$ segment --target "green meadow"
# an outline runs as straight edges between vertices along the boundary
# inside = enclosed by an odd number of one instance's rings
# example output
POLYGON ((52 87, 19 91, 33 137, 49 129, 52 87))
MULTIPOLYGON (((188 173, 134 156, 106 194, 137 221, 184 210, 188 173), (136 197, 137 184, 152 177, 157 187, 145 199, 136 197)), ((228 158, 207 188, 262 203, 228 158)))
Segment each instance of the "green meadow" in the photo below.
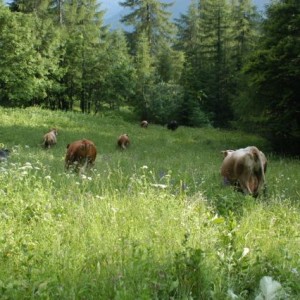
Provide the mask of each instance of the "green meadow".
POLYGON ((300 299, 300 159, 277 156, 272 152, 267 141, 257 136, 235 131, 228 131, 210 128, 197 128, 179 127, 174 133, 161 126, 152 124, 146 129, 140 128, 139 123, 129 111, 105 112, 95 115, 85 115, 80 113, 43 110, 39 108, 19 109, 0 108, 0 146, 11 149, 9 160, 0 164, 0 299, 211 299, 300 299), (219 171, 223 157, 220 151, 254 145, 264 152, 268 160, 266 193, 257 198, 244 195, 224 186, 219 171), (96 145, 98 153, 95 165, 92 169, 80 174, 64 171, 64 160, 67 143, 83 138, 91 139, 96 145), (43 135, 53 127, 58 128, 57 145, 47 151, 41 147, 43 135), (126 132, 132 141, 130 146, 125 152, 117 148, 117 136, 126 132), (259 283, 266 275, 273 279, 267 287, 259 283))

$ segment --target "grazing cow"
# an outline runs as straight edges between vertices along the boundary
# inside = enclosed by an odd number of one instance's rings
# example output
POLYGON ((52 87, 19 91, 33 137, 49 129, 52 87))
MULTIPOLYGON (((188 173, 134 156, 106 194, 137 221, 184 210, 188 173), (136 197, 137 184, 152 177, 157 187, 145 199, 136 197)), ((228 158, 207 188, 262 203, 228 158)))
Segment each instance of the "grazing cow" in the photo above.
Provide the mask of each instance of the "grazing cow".
POLYGON ((93 165, 95 161, 97 154, 97 150, 95 144, 91 141, 86 139, 82 139, 71 143, 67 145, 67 152, 65 158, 65 166, 67 170, 72 164, 77 172, 78 168, 79 170, 79 167, 85 168, 87 166, 89 167, 93 165))
POLYGON ((146 120, 141 121, 141 124, 140 124, 142 128, 147 128, 149 124, 146 120))
POLYGON ((177 121, 175 120, 170 121, 167 125, 167 128, 170 130, 175 131, 178 127, 179 126, 177 121))
POLYGON ((256 146, 251 146, 242 149, 234 150, 228 150, 222 151, 224 158, 221 167, 221 174, 223 177, 224 183, 235 186, 244 193, 252 195, 256 197, 259 193, 264 187, 265 179, 265 174, 267 166, 267 160, 263 152, 260 151, 256 146))
POLYGON ((0 162, 5 161, 7 160, 10 150, 6 149, 7 148, 4 148, 0 149, 0 162))
POLYGON ((57 139, 56 137, 58 134, 58 132, 56 128, 52 128, 54 129, 51 129, 51 131, 45 134, 44 137, 43 145, 45 148, 49 148, 57 143, 57 139))
POLYGON ((119 136, 117 142, 117 144, 120 148, 125 150, 128 146, 129 146, 130 142, 128 134, 123 134, 119 136))

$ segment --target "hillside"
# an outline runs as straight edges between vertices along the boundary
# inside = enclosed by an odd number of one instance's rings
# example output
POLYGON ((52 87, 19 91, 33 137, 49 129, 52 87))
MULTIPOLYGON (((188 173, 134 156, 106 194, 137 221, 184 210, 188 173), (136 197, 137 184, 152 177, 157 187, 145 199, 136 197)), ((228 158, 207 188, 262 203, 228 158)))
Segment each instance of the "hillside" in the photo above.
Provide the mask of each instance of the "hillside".
POLYGON ((189 128, 181 126, 173 132, 162 126, 152 124, 146 129, 140 127, 138 122, 129 110, 102 112, 96 115, 44 110, 37 107, 24 109, 8 109, 0 107, 0 145, 11 150, 8 160, 0 163, 0 228, 1 232, 0 249, 0 269, 1 299, 217 299, 253 299, 257 296, 265 297, 265 289, 261 286, 265 282, 274 287, 273 291, 278 299, 300 299, 299 276, 299 233, 300 227, 299 186, 300 176, 299 161, 274 156, 263 139, 253 135, 210 128, 189 128), (262 197, 254 198, 242 194, 222 185, 219 170, 222 159, 221 150, 238 148, 254 144, 266 153, 268 160, 267 180, 268 190, 262 197), (64 169, 64 160, 67 144, 82 137, 95 141, 98 152, 95 167, 79 174, 64 169), (41 148, 42 136, 52 127, 58 127, 57 145, 47 150, 41 148), (131 145, 124 152, 116 147, 117 136, 125 132, 129 134, 131 145))

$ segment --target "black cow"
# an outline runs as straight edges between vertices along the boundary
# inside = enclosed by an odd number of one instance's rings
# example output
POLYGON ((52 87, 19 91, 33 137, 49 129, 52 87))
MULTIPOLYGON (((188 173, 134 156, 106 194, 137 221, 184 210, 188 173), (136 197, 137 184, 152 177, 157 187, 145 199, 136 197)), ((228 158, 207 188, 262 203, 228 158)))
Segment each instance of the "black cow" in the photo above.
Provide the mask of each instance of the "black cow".
POLYGON ((170 121, 167 125, 167 128, 170 130, 175 131, 178 127, 179 126, 177 121, 175 120, 170 121))

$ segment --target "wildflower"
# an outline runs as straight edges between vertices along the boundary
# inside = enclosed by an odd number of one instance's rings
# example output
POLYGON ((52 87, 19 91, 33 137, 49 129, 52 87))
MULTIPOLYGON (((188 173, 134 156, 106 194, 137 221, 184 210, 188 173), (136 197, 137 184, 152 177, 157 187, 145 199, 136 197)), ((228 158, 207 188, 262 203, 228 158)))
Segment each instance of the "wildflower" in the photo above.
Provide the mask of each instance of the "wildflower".
POLYGON ((144 165, 140 168, 144 170, 148 169, 148 166, 144 165))
POLYGON ((250 250, 250 249, 246 247, 246 248, 243 249, 243 252, 239 260, 243 259, 243 258, 249 254, 250 250))
POLYGON ((260 289, 261 293, 254 299, 257 300, 274 300, 279 298, 279 294, 282 293, 282 288, 281 284, 277 281, 273 280, 272 277, 268 276, 264 276, 260 281, 260 289))
POLYGON ((44 179, 51 180, 51 176, 49 175, 44 177, 46 178, 44 179))
POLYGON ((232 289, 228 289, 227 293, 230 300, 231 299, 238 299, 238 296, 234 293, 232 289))
POLYGON ((166 189, 167 187, 167 185, 163 184, 151 184, 151 186, 156 187, 163 189, 166 189))

